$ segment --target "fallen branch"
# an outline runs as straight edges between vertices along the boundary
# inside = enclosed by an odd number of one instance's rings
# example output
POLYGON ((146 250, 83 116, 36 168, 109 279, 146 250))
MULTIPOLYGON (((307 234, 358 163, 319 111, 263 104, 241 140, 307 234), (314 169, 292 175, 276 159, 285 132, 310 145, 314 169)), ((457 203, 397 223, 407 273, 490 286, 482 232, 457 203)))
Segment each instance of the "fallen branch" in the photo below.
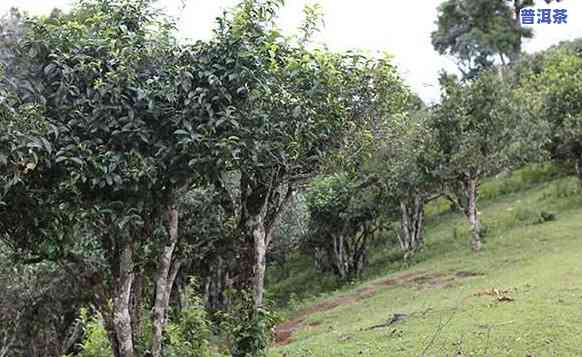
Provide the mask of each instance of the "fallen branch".
POLYGON ((409 314, 395 313, 392 318, 384 323, 372 326, 364 330, 365 331, 388 327, 396 323, 409 319, 409 314))

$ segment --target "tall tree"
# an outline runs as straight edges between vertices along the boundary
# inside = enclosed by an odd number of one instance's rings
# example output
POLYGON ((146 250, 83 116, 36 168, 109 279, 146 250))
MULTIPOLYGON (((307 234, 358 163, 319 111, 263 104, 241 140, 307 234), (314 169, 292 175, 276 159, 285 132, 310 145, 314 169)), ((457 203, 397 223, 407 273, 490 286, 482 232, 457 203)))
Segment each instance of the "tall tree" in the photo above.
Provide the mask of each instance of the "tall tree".
POLYGON ((431 34, 433 47, 440 53, 457 57, 459 68, 465 77, 470 78, 474 76, 481 70, 494 66, 496 56, 502 64, 518 61, 521 52, 523 39, 532 37, 534 32, 521 26, 519 14, 523 8, 533 5, 533 0, 447 0, 439 6, 436 31, 431 34))
POLYGON ((13 50, 17 40, 21 38, 24 30, 24 15, 17 8, 11 8, 9 12, 0 18, 0 64, 7 66, 14 55, 13 50))
POLYGON ((509 60, 513 63, 517 62, 521 56, 523 44, 523 39, 532 38, 533 36, 533 32, 531 29, 527 29, 523 28, 521 20, 521 11, 526 8, 531 7, 535 5, 535 0, 505 0, 510 3, 510 6, 513 11, 513 18, 514 24, 513 28, 516 32, 516 37, 513 43, 513 49, 509 56, 509 60))

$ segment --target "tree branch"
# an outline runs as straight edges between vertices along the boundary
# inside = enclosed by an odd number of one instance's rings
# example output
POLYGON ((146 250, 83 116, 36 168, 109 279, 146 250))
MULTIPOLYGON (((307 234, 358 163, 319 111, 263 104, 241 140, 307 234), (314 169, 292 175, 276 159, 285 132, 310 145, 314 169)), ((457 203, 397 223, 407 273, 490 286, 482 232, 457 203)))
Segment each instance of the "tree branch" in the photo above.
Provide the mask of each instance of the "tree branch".
POLYGON ((266 238, 267 236, 266 246, 268 247, 271 241, 274 228, 278 225, 282 215, 289 205, 293 197, 294 187, 289 183, 285 197, 281 201, 274 213, 269 222, 266 222, 266 232, 267 230, 266 238))

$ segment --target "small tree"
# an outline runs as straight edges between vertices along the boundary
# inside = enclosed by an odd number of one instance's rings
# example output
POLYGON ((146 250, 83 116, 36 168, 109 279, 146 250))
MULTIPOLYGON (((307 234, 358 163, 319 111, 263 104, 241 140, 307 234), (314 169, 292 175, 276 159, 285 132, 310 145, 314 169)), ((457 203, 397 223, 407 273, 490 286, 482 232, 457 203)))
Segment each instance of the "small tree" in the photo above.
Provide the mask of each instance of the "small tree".
POLYGON ((537 153, 544 143, 537 135, 539 130, 529 114, 526 106, 520 106, 514 99, 511 88, 497 73, 484 73, 476 80, 463 84, 450 77, 444 77, 442 81, 443 89, 442 103, 435 107, 431 122, 431 128, 434 132, 438 152, 441 158, 436 172, 458 195, 452 199, 462 208, 472 228, 472 245, 475 252, 481 249, 481 224, 477 204, 479 188, 482 178, 497 173, 501 170, 514 167, 524 162, 529 155, 537 153))
POLYGON ((368 261, 368 246, 375 232, 379 227, 380 210, 377 201, 378 189, 372 190, 373 186, 358 184, 357 180, 344 174, 326 177, 316 180, 308 192, 306 199, 310 214, 309 232, 305 245, 312 253, 318 265, 324 270, 330 269, 341 281, 348 281, 360 277, 368 261))
MULTIPOLYGON (((224 36, 230 36, 247 45, 249 57, 264 65, 255 75, 263 81, 263 85, 248 91, 249 104, 241 109, 241 115, 232 131, 224 133, 237 141, 231 158, 224 165, 237 173, 237 185, 226 192, 225 211, 231 211, 240 201, 240 208, 236 213, 240 243, 241 270, 236 279, 238 288, 253 291, 257 308, 263 301, 266 253, 272 239, 274 230, 293 195, 305 181, 316 176, 331 153, 337 152, 354 128, 367 125, 369 117, 359 114, 360 102, 374 98, 362 96, 366 84, 372 83, 372 76, 382 70, 390 74, 383 77, 396 83, 393 66, 384 66, 359 54, 333 53, 323 50, 309 50, 304 39, 298 43, 285 39, 277 32, 273 17, 278 7, 277 2, 268 2, 255 8, 252 1, 246 1, 234 18, 225 22, 224 36), (380 68, 378 72, 370 70, 376 65, 380 68)), ((394 87, 384 85, 383 90, 389 92, 394 87)), ((216 187, 225 187, 219 182, 216 187)))
MULTIPOLYGON (((26 131, 17 126, 2 134, 2 145, 8 148, 8 155, 0 160, 11 174, 3 200, 7 205, 0 210, 2 238, 20 243, 25 251, 37 258, 83 262, 93 250, 75 250, 79 237, 78 230, 86 232, 103 255, 106 270, 92 278, 96 302, 105 319, 115 356, 135 356, 135 317, 132 301, 145 301, 134 295, 143 293, 136 283, 135 265, 143 259, 155 265, 152 354, 161 355, 162 336, 173 280, 182 261, 175 256, 179 238, 178 197, 196 182, 203 181, 198 173, 215 160, 213 153, 225 151, 229 138, 216 137, 216 133, 229 124, 237 103, 246 99, 240 88, 245 88, 254 65, 225 56, 224 46, 234 45, 218 41, 180 47, 173 36, 173 26, 156 12, 149 2, 95 0, 80 2, 71 14, 31 20, 30 29, 16 48, 13 70, 15 90, 25 102, 6 107, 13 112, 26 113, 25 108, 35 108, 36 116, 29 115, 32 128, 26 131)), ((28 122, 20 120, 16 123, 21 126, 28 122)), ((230 53, 239 54, 235 46, 230 53)))
POLYGON ((387 213, 391 215, 397 210, 400 222, 400 229, 399 240, 401 249, 406 258, 414 254, 424 243, 424 207, 427 202, 439 196, 440 187, 435 176, 435 171, 437 163, 433 134, 430 129, 430 113, 421 105, 413 105, 409 112, 402 115, 393 117, 389 125, 384 131, 383 140, 374 164, 379 171, 383 188, 382 199, 387 209, 387 213))
POLYGON ((383 147, 390 145, 399 136, 388 137, 388 133, 394 125, 396 118, 401 118, 406 110, 406 106, 411 97, 408 89, 404 86, 392 65, 389 57, 371 58, 359 56, 359 65, 353 69, 353 79, 357 83, 349 93, 353 102, 347 113, 358 125, 352 125, 338 150, 334 151, 326 163, 326 171, 335 173, 318 179, 310 191, 307 202, 310 213, 310 233, 309 246, 315 249, 316 259, 322 268, 330 267, 341 280, 348 280, 358 277, 366 265, 368 245, 375 231, 381 227, 381 218, 386 208, 386 203, 381 201, 387 197, 386 190, 392 190, 383 185, 385 172, 378 163, 383 147))

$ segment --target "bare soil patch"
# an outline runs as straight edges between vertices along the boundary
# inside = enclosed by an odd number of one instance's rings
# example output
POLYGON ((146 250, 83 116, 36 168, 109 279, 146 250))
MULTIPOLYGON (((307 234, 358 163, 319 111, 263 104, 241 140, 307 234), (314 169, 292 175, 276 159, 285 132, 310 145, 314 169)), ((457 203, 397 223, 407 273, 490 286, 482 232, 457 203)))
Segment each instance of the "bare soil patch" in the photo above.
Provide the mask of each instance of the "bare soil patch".
POLYGON ((400 285, 405 282, 412 280, 417 277, 422 275, 426 273, 423 272, 407 272, 409 273, 405 273, 399 274, 394 277, 389 278, 384 280, 377 284, 377 285, 381 285, 387 287, 397 286, 400 285))
POLYGON ((371 287, 368 287, 357 290, 356 292, 358 300, 366 299, 375 295, 377 291, 375 288, 371 287))
POLYGON ((303 326, 305 321, 309 316, 317 313, 331 310, 342 305, 349 305, 354 303, 358 300, 357 295, 353 296, 340 297, 333 300, 321 302, 300 312, 297 317, 280 325, 275 328, 275 346, 283 346, 290 343, 292 334, 303 326))
POLYGON ((458 271, 460 272, 456 272, 455 275, 458 278, 462 278, 477 277, 485 275, 483 274, 478 272, 464 271, 458 271))

